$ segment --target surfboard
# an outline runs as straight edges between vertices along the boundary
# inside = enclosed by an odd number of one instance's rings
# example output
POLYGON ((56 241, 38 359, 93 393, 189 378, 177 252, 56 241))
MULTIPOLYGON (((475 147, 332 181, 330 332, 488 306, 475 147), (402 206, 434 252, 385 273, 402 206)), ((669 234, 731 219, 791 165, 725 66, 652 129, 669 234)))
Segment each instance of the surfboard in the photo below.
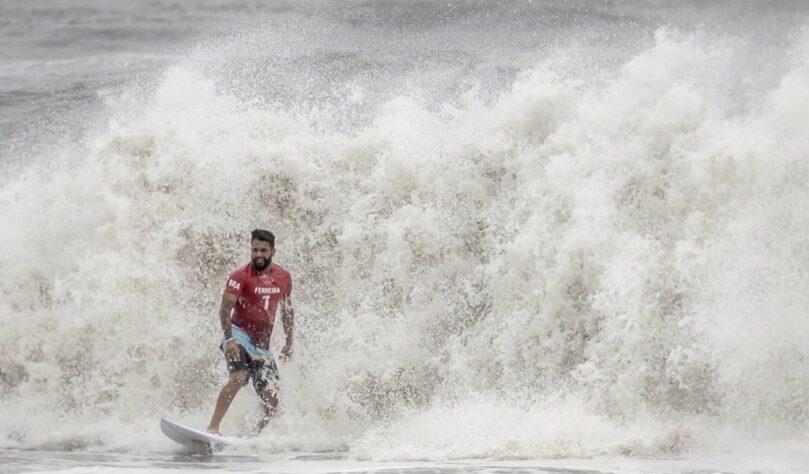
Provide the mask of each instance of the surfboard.
POLYGON ((161 417, 160 428, 168 438, 189 448, 195 452, 209 454, 215 451, 219 451, 231 443, 225 437, 192 428, 180 424, 161 417))

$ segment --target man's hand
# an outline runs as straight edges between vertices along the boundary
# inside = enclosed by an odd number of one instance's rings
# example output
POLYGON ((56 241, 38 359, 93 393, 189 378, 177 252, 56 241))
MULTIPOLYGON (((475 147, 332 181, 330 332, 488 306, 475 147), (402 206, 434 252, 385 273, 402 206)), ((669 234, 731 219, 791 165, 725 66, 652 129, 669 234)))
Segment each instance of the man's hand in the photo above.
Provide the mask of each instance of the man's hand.
POLYGON ((282 349, 280 355, 279 354, 279 359, 284 362, 288 362, 291 359, 292 355, 292 350, 291 346, 287 345, 285 345, 282 349))
POLYGON ((239 345, 236 341, 231 339, 226 344, 225 351, 227 358, 233 361, 239 360, 239 345))

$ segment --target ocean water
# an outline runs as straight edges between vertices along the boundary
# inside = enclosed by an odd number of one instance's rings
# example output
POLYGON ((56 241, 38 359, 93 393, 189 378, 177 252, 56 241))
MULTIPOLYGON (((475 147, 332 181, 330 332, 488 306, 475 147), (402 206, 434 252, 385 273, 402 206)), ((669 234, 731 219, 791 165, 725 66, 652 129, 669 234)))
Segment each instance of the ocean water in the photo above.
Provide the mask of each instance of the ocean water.
POLYGON ((308 1, 292 2, 185 0, 121 3, 96 0, 2 1, 0 10, 0 336, 0 472, 118 472, 219 470, 245 472, 809 472, 809 133, 809 3, 796 1, 308 1), (251 433, 259 402, 247 388, 236 399, 221 428, 240 441, 213 457, 190 456, 159 432, 160 416, 204 428, 226 374, 218 349, 218 302, 228 273, 249 259, 248 231, 267 227, 277 233, 276 261, 292 272, 297 316, 294 358, 281 366, 282 411, 261 434, 251 433))

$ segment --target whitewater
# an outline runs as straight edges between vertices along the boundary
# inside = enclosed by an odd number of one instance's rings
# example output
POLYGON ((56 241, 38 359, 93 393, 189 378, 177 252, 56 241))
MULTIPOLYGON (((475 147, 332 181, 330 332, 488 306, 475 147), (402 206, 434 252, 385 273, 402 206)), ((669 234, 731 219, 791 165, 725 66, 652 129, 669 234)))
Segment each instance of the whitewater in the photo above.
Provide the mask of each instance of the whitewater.
MULTIPOLYGON (((140 8, 90 0, 11 2, 0 5, 0 39, 9 45, 0 57, 0 348, 0 470, 11 472, 160 472, 220 469, 244 472, 809 472, 809 133, 809 8, 801 2, 479 1, 156 2, 140 8), (282 411, 261 434, 251 433, 259 403, 249 387, 241 391, 221 426, 224 433, 239 437, 235 445, 212 457, 189 456, 159 432, 160 416, 204 428, 227 373, 219 350, 218 304, 229 272, 249 261, 249 231, 266 227, 277 235, 275 260, 293 274, 296 317, 294 358, 281 366, 282 411)), ((284 343, 279 321, 272 344, 277 351, 284 343)))

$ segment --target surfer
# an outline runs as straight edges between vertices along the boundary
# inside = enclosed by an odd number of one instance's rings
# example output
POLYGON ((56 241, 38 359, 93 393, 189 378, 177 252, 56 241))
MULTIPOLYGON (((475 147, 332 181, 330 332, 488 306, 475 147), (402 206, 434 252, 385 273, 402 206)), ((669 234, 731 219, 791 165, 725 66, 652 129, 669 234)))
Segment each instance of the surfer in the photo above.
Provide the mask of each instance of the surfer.
POLYGON ((273 415, 278 405, 278 372, 275 360, 269 348, 276 312, 280 305, 285 335, 285 344, 280 353, 281 360, 288 360, 292 353, 294 315, 291 300, 292 282, 290 273, 271 261, 275 251, 275 235, 267 230, 255 229, 251 234, 251 262, 235 270, 230 276, 225 287, 219 311, 219 317, 224 334, 220 347, 224 353, 230 378, 220 392, 207 431, 219 434, 219 425, 236 394, 250 379, 263 404, 263 414, 258 422, 257 431, 263 429, 273 415))

